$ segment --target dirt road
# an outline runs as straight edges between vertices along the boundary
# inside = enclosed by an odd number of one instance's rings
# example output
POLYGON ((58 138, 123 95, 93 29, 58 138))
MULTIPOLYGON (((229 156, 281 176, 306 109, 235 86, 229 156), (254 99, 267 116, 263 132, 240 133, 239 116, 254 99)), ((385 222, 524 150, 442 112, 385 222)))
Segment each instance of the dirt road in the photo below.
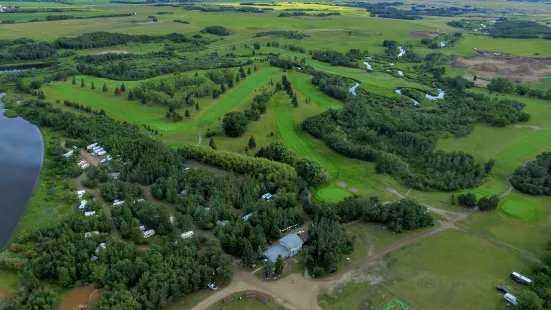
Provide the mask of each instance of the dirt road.
POLYGON ((443 210, 437 209, 437 212, 445 216, 447 220, 439 227, 401 242, 382 249, 363 259, 352 264, 344 271, 323 279, 307 279, 299 274, 292 274, 275 282, 266 282, 259 279, 249 271, 242 270, 238 265, 235 265, 232 283, 227 287, 217 292, 197 305, 192 309, 201 310, 207 309, 212 305, 218 302, 224 297, 233 293, 249 290, 253 289, 262 292, 271 296, 278 302, 290 309, 321 309, 318 304, 318 296, 322 293, 330 293, 335 289, 343 286, 352 281, 358 272, 365 271, 366 267, 377 263, 384 258, 385 255, 426 237, 440 233, 449 229, 459 229, 454 224, 455 222, 466 218, 467 214, 450 212, 443 210))

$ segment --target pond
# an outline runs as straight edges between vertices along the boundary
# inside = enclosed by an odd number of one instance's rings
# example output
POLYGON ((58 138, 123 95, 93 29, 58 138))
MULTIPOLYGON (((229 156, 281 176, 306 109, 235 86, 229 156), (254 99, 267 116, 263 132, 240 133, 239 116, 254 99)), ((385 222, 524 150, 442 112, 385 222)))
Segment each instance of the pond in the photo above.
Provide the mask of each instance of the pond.
POLYGON ((25 209, 31 198, 41 169, 43 158, 43 143, 42 136, 38 128, 21 118, 10 118, 3 116, 5 109, 0 109, 0 215, 0 249, 4 248, 8 243, 25 211, 25 209))

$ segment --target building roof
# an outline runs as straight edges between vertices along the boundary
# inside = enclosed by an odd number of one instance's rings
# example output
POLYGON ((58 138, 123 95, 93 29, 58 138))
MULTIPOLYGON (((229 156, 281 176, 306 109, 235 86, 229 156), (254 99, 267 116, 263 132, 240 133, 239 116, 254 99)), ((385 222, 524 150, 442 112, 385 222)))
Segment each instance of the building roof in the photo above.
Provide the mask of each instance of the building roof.
POLYGON ((284 258, 290 256, 291 253, 290 253, 289 249, 284 246, 280 244, 278 244, 263 252, 264 256, 272 262, 276 262, 278 256, 280 255, 284 258))
POLYGON ((292 249, 298 247, 298 246, 303 244, 303 242, 301 238, 298 235, 294 234, 290 234, 286 236, 279 240, 281 244, 282 243, 283 243, 290 249, 292 249))

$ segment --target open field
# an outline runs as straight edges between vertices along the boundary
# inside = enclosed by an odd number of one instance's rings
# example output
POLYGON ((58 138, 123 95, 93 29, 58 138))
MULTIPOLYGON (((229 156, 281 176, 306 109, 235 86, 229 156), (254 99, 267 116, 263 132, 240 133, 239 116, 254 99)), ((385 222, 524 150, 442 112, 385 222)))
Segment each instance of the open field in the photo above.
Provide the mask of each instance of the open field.
MULTIPOLYGON (((270 302, 264 303, 260 301, 255 298, 246 298, 244 292, 241 292, 232 294, 235 300, 225 306, 222 300, 221 302, 210 307, 209 310, 257 310, 255 309, 264 310, 285 310, 286 308, 274 301, 270 297, 270 302)), ((263 293, 257 293, 256 296, 259 296, 263 293)))
POLYGON ((84 287, 82 288, 76 288, 72 289, 68 295, 63 301, 58 310, 71 310, 81 308, 82 305, 86 308, 93 308, 95 304, 100 297, 101 292, 91 287, 84 287))

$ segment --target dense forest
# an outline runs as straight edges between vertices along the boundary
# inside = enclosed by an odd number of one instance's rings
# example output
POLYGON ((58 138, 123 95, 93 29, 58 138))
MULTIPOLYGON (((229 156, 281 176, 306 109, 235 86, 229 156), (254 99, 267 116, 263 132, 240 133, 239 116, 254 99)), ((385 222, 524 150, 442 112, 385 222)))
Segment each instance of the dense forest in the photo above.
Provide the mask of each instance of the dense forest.
POLYGON ((523 39, 536 38, 540 38, 551 39, 551 28, 541 24, 535 22, 523 20, 505 20, 507 21, 497 22, 493 27, 489 28, 489 33, 495 38, 518 38, 523 39))
POLYGON ((111 46, 125 44, 129 42, 138 42, 142 43, 167 41, 181 43, 188 42, 192 40, 191 38, 187 38, 182 34, 173 33, 166 35, 159 36, 141 35, 132 35, 119 33, 103 32, 90 32, 72 38, 62 37, 56 39, 54 43, 56 47, 68 49, 85 49, 111 46))
POLYGON ((534 195, 551 195, 551 152, 543 152, 536 157, 536 160, 523 163, 523 165, 516 169, 510 180, 511 184, 518 190, 524 193, 534 195))
POLYGON ((357 2, 351 2, 340 5, 365 8, 371 15, 373 17, 400 19, 410 20, 421 19, 425 16, 456 16, 471 13, 480 13, 485 11, 484 9, 471 7, 472 6, 454 7, 433 7, 435 6, 428 7, 422 4, 414 5, 410 9, 402 9, 398 7, 405 5, 404 2, 379 2, 375 3, 357 2))
POLYGON ((433 108, 420 110, 414 108, 406 101, 372 95, 352 97, 348 95, 346 86, 341 77, 315 73, 313 77, 313 83, 319 85, 320 89, 331 96, 348 102, 342 111, 331 110, 305 120, 302 125, 303 130, 320 139, 324 140, 330 148, 349 157, 376 162, 376 172, 391 174, 409 186, 422 190, 429 190, 433 189, 449 191, 474 187, 478 186, 488 172, 469 155, 461 152, 445 152, 436 150, 437 139, 451 133, 459 138, 470 133, 478 122, 500 127, 528 120, 530 115, 522 111, 524 105, 516 101, 492 99, 484 95, 464 92, 466 85, 462 78, 444 79, 440 83, 450 86, 446 95, 446 100, 438 101, 433 108))

